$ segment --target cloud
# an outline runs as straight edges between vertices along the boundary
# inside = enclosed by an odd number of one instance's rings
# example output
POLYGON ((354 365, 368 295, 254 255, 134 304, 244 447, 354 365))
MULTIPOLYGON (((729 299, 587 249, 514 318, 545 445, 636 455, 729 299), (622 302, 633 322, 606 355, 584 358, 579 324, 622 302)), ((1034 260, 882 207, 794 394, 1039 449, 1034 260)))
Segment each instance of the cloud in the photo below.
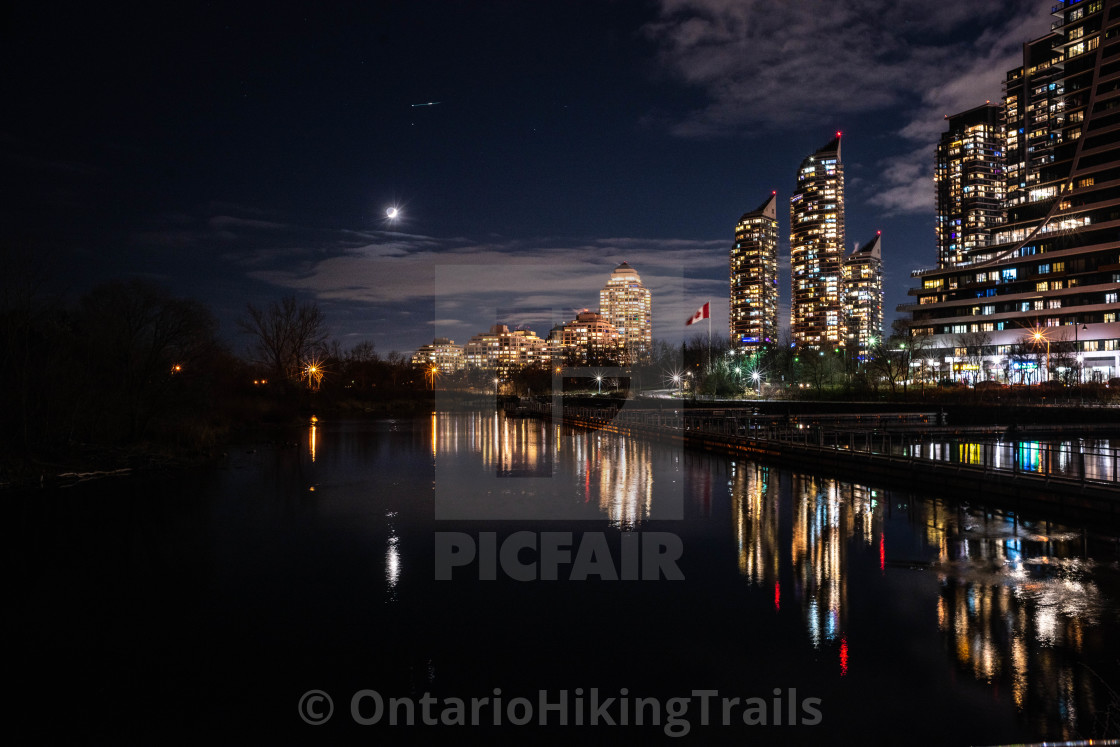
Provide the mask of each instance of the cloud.
POLYGON ((967 50, 949 69, 949 75, 924 91, 920 103, 909 112, 909 121, 897 133, 903 140, 923 146, 884 159, 878 164, 882 185, 881 190, 869 198, 869 203, 884 208, 886 215, 929 212, 931 208, 930 194, 933 175, 934 145, 946 127, 945 117, 979 106, 989 101, 999 103, 1002 94, 1001 87, 1007 72, 1022 64, 1022 42, 1042 36, 1045 30, 1045 19, 1038 14, 1025 12, 983 32, 967 50))
POLYGON ((932 206, 931 195, 933 190, 934 150, 933 146, 922 146, 902 154, 884 159, 879 163, 880 173, 880 182, 886 186, 868 198, 868 204, 881 208, 886 216, 898 214, 929 212, 932 206))
POLYGON ((436 335, 464 339, 497 323, 528 326, 544 337, 552 325, 571 319, 578 310, 599 308, 599 292, 616 265, 625 260, 637 269, 654 298, 655 336, 679 336, 678 323, 693 313, 696 295, 708 294, 716 301, 726 295, 726 280, 688 279, 690 299, 683 297, 685 275, 725 271, 727 240, 642 239, 618 237, 582 242, 568 242, 558 239, 472 241, 392 234, 368 244, 373 235, 363 234, 358 245, 352 232, 335 232, 333 247, 321 247, 317 253, 289 251, 262 267, 259 249, 237 261, 250 278, 290 291, 312 295, 321 301, 363 306, 372 309, 412 309, 428 314, 433 321, 417 322, 435 330, 436 335))
POLYGON ((834 123, 848 115, 882 112, 902 116, 903 124, 892 134, 908 146, 905 154, 887 156, 877 165, 881 174, 870 201, 890 213, 929 212, 933 156, 929 149, 944 128, 944 117, 999 98, 1004 74, 1021 63, 1021 43, 1045 34, 1050 20, 1037 0, 908 2, 893 0, 799 0, 795 2, 765 2, 761 0, 660 0, 657 16, 643 31, 656 46, 658 60, 668 76, 704 93, 705 104, 668 123, 672 132, 682 137, 706 137, 760 132, 777 133, 786 128, 834 123))
POLYGON ((838 115, 911 105, 924 91, 978 70, 1002 55, 1010 28, 1001 27, 989 33, 980 32, 1012 10, 1015 30, 1028 25, 1021 18, 1038 9, 1036 0, 1019 0, 1009 3, 977 3, 973 0, 943 0, 937 3, 901 3, 896 0, 814 0, 778 3, 759 0, 661 0, 658 17, 644 28, 645 35, 657 45, 659 61, 668 74, 707 93, 708 103, 676 123, 674 132, 688 136, 719 134, 757 126, 772 128, 831 120, 838 115))
POLYGON ((240 218, 227 215, 218 215, 210 218, 207 222, 210 227, 219 231, 230 231, 234 229, 279 230, 287 228, 288 224, 255 219, 240 218))
POLYGON ((183 213, 165 214, 154 228, 133 237, 140 248, 165 247, 175 256, 197 261, 207 255, 207 267, 220 276, 250 278, 261 288, 250 301, 290 294, 315 299, 331 312, 336 336, 348 339, 374 339, 381 346, 412 349, 438 335, 462 341, 496 323, 526 325, 544 337, 554 324, 570 320, 579 309, 599 309, 599 292, 614 268, 624 260, 634 267, 653 296, 655 337, 678 341, 686 332, 682 324, 704 300, 712 300, 714 330, 726 329, 728 240, 657 239, 621 236, 572 240, 554 237, 523 239, 489 236, 479 240, 463 237, 443 237, 382 230, 324 229, 274 223, 265 216, 238 211, 243 217, 222 213, 211 215, 183 213))

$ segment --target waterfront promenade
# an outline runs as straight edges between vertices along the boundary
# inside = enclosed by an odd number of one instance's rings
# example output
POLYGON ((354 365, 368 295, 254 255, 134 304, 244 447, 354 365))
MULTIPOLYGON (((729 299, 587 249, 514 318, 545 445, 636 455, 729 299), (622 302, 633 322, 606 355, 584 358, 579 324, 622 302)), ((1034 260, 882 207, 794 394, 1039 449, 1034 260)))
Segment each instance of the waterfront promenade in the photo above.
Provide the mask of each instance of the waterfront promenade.
MULTIPOLYGON (((871 481, 921 491, 924 484, 957 494, 965 501, 1016 509, 1043 510, 1065 518, 1101 520, 1120 525, 1120 449, 1103 437, 1119 430, 1113 423, 1008 425, 950 425, 943 411, 764 414, 752 406, 688 407, 676 402, 654 406, 628 403, 622 408, 563 405, 563 423, 633 437, 672 442, 692 448, 785 465, 832 476, 871 481)), ((507 413, 552 418, 559 410, 552 402, 524 401, 507 409, 507 413)))

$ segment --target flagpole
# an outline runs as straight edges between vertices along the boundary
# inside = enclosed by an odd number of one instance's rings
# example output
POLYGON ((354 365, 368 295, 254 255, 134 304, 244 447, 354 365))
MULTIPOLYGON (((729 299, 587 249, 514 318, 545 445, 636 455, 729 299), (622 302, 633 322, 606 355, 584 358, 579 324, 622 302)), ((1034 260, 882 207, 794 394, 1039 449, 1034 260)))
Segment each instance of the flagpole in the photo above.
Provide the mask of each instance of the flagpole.
POLYGON ((708 328, 708 369, 710 373, 711 367, 711 326, 710 303, 710 298, 709 301, 706 305, 708 306, 708 328))

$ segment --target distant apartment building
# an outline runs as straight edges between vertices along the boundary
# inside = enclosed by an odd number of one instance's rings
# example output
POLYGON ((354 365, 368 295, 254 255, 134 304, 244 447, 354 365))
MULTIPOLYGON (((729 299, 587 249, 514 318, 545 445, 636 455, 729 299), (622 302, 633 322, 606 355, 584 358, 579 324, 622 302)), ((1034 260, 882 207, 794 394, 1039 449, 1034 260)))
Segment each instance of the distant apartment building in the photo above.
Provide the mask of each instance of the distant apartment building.
POLYGON ((622 262, 612 273, 605 286, 600 292, 600 314, 605 321, 614 327, 618 334, 619 362, 626 366, 647 360, 652 348, 652 316, 650 291, 644 286, 638 273, 627 262, 622 262))
POLYGON ((936 229, 939 268, 958 264, 989 244, 994 233, 1006 220, 1006 141, 1000 106, 986 104, 948 118, 948 130, 942 135, 936 151, 935 182, 937 204, 936 229))
POLYGON ((1003 109, 1006 126, 1006 222, 993 231, 988 242, 934 269, 915 272, 914 302, 897 309, 909 313, 911 333, 928 337, 937 351, 936 362, 942 374, 973 380, 995 379, 1026 383, 1057 378, 1086 381, 1120 377, 1120 82, 1120 5, 1114 0, 1063 0, 1051 6, 1055 19, 1052 32, 1023 46, 1023 65, 1007 73, 1003 109))
POLYGON ((463 346, 456 345, 453 340, 446 338, 435 338, 432 343, 421 347, 413 354, 411 361, 413 365, 428 368, 435 366, 440 373, 453 373, 463 370, 466 365, 466 360, 463 346))
POLYGON ((730 337, 732 345, 746 352, 757 352, 778 342, 778 245, 777 198, 774 192, 755 210, 742 215, 735 228, 735 240, 730 252, 730 337))
POLYGON ((847 349, 861 360, 866 360, 871 349, 881 340, 883 332, 883 284, 881 235, 877 233, 869 242, 853 250, 844 261, 843 270, 847 339, 847 349))
POLYGON ((508 326, 499 324, 492 327, 488 332, 475 335, 466 343, 464 351, 466 362, 469 367, 494 372, 503 376, 525 368, 549 364, 548 345, 531 330, 510 330, 508 326))
POLYGON ((562 365, 581 366, 614 364, 619 360, 621 353, 621 337, 617 329, 601 314, 585 310, 577 314, 576 319, 552 328, 549 337, 549 345, 554 364, 562 365))
POLYGON ((797 174, 797 183, 790 202, 791 236, 791 333, 794 344, 815 349, 846 345, 845 315, 842 281, 845 233, 844 174, 841 160, 840 137, 838 132, 835 138, 801 162, 797 174))

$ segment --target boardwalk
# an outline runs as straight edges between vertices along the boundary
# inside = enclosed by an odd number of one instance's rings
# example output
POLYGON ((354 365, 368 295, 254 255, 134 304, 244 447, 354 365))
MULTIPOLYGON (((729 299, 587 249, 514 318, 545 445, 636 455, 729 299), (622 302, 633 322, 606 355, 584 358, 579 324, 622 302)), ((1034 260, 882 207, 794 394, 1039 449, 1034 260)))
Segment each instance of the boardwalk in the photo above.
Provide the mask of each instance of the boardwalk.
MULTIPOLYGON (((627 407, 621 408, 566 407, 562 418, 567 424, 783 464, 824 474, 880 482, 919 491, 933 485, 939 493, 951 492, 979 503, 1045 508, 1066 517, 1103 519, 1120 525, 1120 452, 1113 446, 1079 437, 1092 430, 1086 426, 1000 427, 953 428, 942 424, 939 413, 894 413, 773 416, 737 409, 644 409, 627 407)), ((539 401, 520 405, 521 414, 552 418, 552 407, 539 401)))

